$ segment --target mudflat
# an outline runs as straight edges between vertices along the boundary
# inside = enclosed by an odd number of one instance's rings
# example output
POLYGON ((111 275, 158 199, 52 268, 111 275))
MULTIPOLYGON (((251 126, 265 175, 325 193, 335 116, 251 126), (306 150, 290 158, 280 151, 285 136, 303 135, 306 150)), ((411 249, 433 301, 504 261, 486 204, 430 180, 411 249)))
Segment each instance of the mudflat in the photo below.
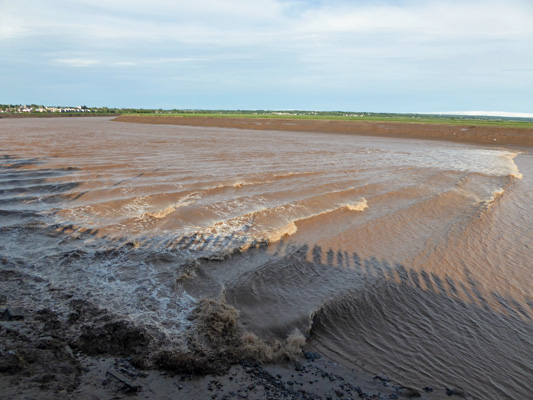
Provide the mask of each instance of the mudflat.
POLYGON ((405 123, 389 122, 322 120, 308 119, 291 119, 212 117, 149 116, 125 116, 116 117, 113 121, 149 124, 156 124, 229 128, 256 130, 265 130, 330 133, 335 134, 340 133, 375 136, 443 140, 457 142, 504 145, 525 146, 533 146, 533 129, 495 126, 433 124, 427 123, 405 123))

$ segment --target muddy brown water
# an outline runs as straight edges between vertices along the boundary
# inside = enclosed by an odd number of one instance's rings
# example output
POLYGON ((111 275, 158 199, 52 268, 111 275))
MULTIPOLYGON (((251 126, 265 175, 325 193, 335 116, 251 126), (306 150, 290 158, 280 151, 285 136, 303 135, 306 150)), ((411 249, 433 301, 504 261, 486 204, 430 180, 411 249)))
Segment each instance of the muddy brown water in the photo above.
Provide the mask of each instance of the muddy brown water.
POLYGON ((263 337, 284 338, 296 329, 308 335, 308 344, 338 362, 383 374, 409 387, 460 387, 477 399, 529 399, 533 372, 533 156, 525 150, 433 141, 334 134, 118 123, 108 118, 66 119, 0 119, 0 251, 2 258, 56 286, 176 338, 189 324, 187 317, 199 297, 223 299, 239 310, 242 327, 263 337))

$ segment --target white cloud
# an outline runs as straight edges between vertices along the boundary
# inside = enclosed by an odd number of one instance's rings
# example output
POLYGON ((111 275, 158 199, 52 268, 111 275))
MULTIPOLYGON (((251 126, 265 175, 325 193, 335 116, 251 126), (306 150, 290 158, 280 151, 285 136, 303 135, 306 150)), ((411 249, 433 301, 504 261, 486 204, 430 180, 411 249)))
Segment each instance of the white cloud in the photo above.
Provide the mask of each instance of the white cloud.
MULTIPOLYGON (((502 90, 509 88, 531 88, 533 57, 533 0, 383 0, 379 1, 321 0, 220 0, 172 1, 110 0, 48 1, 26 0, 22 1, 4 1, 0 7, 0 51, 3 67, 15 72, 23 62, 26 68, 47 65, 89 70, 116 69, 118 74, 127 70, 129 79, 142 71, 143 77, 165 74, 167 81, 177 77, 182 81, 214 83, 228 82, 227 76, 239 76, 238 84, 248 87, 271 89, 272 85, 304 92, 311 85, 338 93, 349 88, 353 90, 369 90, 383 82, 394 83, 403 89, 414 83, 425 88, 446 86, 445 81, 456 82, 458 87, 486 87, 488 82, 502 90)), ((235 83, 227 85, 236 92, 235 83)))
POLYGON ((59 64, 71 67, 77 67, 75 68, 84 67, 88 67, 95 66, 99 64, 101 64, 100 61, 92 59, 84 58, 66 58, 62 59, 58 59, 54 61, 58 64, 59 64))
MULTIPOLYGON (((531 2, 514 0, 436 1, 413 1, 396 5, 383 2, 361 4, 352 2, 319 2, 315 7, 307 7, 301 3, 271 0, 218 0, 174 1, 155 0, 149 1, 79 1, 75 3, 29 1, 13 2, 2 11, 0 39, 22 36, 43 37, 47 36, 68 38, 92 43, 95 47, 108 45, 110 41, 119 41, 144 43, 163 42, 232 46, 293 43, 311 38, 326 42, 332 38, 341 35, 354 39, 370 35, 404 37, 418 41, 437 39, 451 40, 458 38, 518 38, 533 35, 533 6, 531 2)), ((356 41, 348 41, 351 45, 356 41)))
POLYGON ((509 34, 533 34, 533 26, 530 21, 533 14, 533 8, 530 3, 523 1, 478 1, 455 2, 447 1, 410 2, 399 5, 384 5, 381 1, 374 6, 360 7, 346 7, 339 9, 325 7, 321 9, 313 10, 305 14, 302 28, 316 32, 357 32, 380 33, 384 32, 406 34, 455 36, 468 35, 479 36, 509 34))
POLYGON ((96 66, 103 67, 136 67, 149 65, 168 64, 182 64, 202 62, 206 61, 207 59, 198 58, 176 57, 142 58, 144 59, 123 59, 117 58, 97 59, 86 57, 78 57, 76 58, 57 58, 53 60, 54 63, 66 66, 79 68, 96 66))

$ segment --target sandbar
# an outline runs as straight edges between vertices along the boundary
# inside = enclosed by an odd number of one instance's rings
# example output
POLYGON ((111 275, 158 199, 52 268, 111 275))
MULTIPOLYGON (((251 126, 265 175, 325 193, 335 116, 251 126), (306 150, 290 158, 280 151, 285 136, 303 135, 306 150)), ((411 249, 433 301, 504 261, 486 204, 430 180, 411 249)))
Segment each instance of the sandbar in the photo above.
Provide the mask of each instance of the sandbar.
POLYGON ((265 130, 351 134, 370 136, 393 137, 440 140, 480 144, 521 146, 528 147, 533 146, 533 129, 484 125, 456 125, 421 123, 409 123, 342 120, 251 118, 217 117, 148 116, 135 116, 125 115, 117 117, 113 121, 120 122, 208 127, 231 128, 267 131, 265 130))

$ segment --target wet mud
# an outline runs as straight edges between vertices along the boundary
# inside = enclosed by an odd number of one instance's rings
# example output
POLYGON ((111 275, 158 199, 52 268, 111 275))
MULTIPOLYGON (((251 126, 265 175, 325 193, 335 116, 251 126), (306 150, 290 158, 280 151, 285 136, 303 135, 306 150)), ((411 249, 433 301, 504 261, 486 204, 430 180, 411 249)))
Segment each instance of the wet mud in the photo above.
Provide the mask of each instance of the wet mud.
POLYGON ((306 132, 315 132, 339 134, 351 134, 377 136, 428 139, 470 143, 504 145, 533 146, 533 130, 529 129, 498 127, 467 125, 452 125, 424 123, 401 123, 358 121, 312 120, 288 119, 195 117, 133 116, 119 116, 113 121, 148 124, 160 124, 209 127, 231 128, 253 130, 268 130, 306 132))

